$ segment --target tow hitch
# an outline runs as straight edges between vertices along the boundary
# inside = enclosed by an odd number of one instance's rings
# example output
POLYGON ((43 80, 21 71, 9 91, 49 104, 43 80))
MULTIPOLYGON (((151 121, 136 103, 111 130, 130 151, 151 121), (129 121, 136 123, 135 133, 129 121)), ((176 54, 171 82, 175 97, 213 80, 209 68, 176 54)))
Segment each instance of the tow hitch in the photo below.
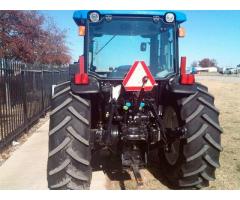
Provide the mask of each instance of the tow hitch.
POLYGON ((131 166, 131 168, 133 172, 137 185, 138 186, 142 186, 143 184, 143 182, 140 171, 139 170, 139 166, 138 165, 133 163, 131 166))
POLYGON ((132 170, 132 171, 138 187, 143 185, 143 180, 140 171, 140 169, 146 165, 147 159, 147 154, 140 151, 137 146, 133 145, 133 147, 131 148, 127 147, 127 148, 125 147, 121 157, 123 167, 125 167, 132 170))

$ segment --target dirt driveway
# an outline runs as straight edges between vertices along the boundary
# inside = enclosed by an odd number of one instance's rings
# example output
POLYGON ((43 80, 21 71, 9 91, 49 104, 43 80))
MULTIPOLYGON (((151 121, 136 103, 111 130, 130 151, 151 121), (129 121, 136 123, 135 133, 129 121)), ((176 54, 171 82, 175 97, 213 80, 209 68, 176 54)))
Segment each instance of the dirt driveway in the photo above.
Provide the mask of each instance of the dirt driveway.
MULTIPOLYGON (((216 181, 211 183, 209 189, 240 189, 240 78, 224 77, 212 77, 202 76, 196 78, 201 82, 209 87, 209 91, 216 97, 216 106, 221 110, 220 121, 224 131, 222 135, 222 145, 224 149, 220 157, 221 168, 217 170, 216 177, 216 181)), ((47 150, 47 136, 48 122, 46 122, 17 150, 12 155, 0 168, 0 189, 47 189, 46 174, 47 150)), ((123 172, 119 170, 116 170, 115 165, 117 166, 118 161, 109 159, 104 152, 101 152, 103 159, 100 160, 96 159, 91 189, 168 189, 163 178, 159 172, 155 170, 141 170, 142 176, 143 176, 144 186, 140 188, 137 187, 131 172, 123 172), (110 170, 114 167, 114 171, 110 170), (102 170, 102 168, 106 169, 108 170, 102 170)), ((98 159, 100 155, 94 155, 98 159)))

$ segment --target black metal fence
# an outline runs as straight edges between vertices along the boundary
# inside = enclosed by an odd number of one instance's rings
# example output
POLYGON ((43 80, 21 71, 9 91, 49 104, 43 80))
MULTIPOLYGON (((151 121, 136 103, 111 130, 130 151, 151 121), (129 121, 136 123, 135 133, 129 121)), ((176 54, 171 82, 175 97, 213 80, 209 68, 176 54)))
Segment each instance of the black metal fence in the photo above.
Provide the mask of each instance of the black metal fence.
POLYGON ((51 92, 52 85, 55 85, 69 80, 69 75, 68 68, 55 68, 41 65, 35 66, 24 64, 19 62, 11 61, 0 59, 0 150, 7 145, 22 133, 28 129, 33 123, 37 121, 40 117, 45 115, 46 111, 50 108, 51 92))

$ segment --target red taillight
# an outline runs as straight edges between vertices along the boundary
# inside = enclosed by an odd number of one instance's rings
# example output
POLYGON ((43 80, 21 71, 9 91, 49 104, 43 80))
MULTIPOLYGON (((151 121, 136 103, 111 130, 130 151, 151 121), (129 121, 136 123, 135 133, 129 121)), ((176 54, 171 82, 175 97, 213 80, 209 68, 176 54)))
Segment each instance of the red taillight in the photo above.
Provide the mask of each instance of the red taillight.
POLYGON ((180 70, 181 75, 184 74, 186 74, 186 57, 181 57, 180 70))
POLYGON ((191 85, 195 83, 195 76, 192 74, 186 74, 186 57, 181 57, 180 73, 180 83, 186 85, 191 85))
POLYGON ((195 78, 193 74, 182 74, 181 77, 181 84, 187 85, 191 85, 195 83, 195 78))
POLYGON ((77 73, 79 74, 75 74, 75 84, 79 85, 84 84, 88 84, 89 82, 88 74, 85 73, 81 74, 77 73))
POLYGON ((84 66, 84 56, 80 56, 79 59, 79 73, 76 73, 74 79, 75 84, 79 85, 84 84, 89 84, 89 80, 88 75, 89 74, 85 73, 84 66))

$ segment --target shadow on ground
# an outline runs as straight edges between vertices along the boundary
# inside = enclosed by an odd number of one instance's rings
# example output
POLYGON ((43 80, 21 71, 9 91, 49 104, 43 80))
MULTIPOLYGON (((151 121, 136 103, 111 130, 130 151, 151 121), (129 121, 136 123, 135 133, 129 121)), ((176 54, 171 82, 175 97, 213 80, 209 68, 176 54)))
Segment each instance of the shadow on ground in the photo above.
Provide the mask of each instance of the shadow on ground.
MULTIPOLYGON (((115 156, 108 151, 106 150, 102 150, 95 153, 94 154, 93 152, 91 166, 92 164, 93 171, 101 171, 101 169, 110 181, 118 182, 120 189, 124 190, 127 189, 125 183, 123 182, 133 179, 134 182, 134 179, 129 172, 131 172, 127 169, 123 169, 121 164, 121 160, 119 156, 115 156)), ((159 162, 155 161, 152 161, 150 165, 146 168, 154 178, 158 180, 163 185, 169 188, 170 188, 174 189, 172 187, 168 182, 164 175, 164 174, 158 166, 159 166, 159 162)), ((150 189, 148 188, 144 188, 144 184, 142 188, 143 189, 150 189)), ((147 177, 144 177, 146 182, 147 177)))

